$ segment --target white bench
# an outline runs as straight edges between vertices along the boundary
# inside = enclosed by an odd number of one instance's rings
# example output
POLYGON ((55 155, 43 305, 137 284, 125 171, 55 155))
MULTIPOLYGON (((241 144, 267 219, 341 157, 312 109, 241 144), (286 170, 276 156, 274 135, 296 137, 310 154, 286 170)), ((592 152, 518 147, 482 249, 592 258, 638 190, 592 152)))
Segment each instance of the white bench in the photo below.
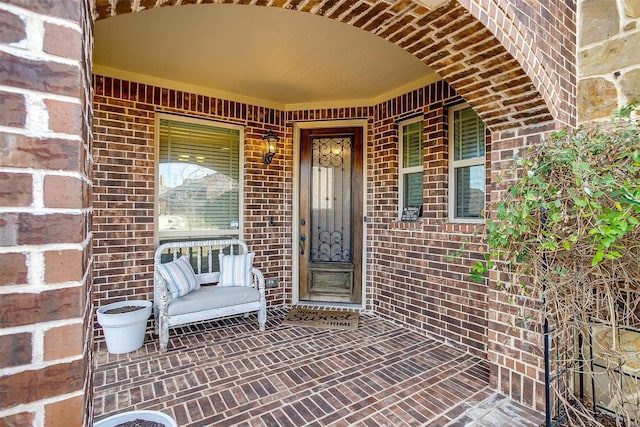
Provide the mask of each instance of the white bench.
POLYGON ((155 329, 159 337, 161 351, 166 351, 169 337, 169 327, 234 315, 242 314, 246 317, 252 312, 257 312, 259 331, 264 331, 266 319, 265 282, 262 274, 255 266, 251 270, 253 280, 246 286, 225 286, 211 285, 203 286, 175 299, 167 287, 167 282, 159 270, 159 264, 174 261, 184 255, 188 257, 199 285, 215 283, 219 281, 218 255, 222 250, 224 254, 235 254, 248 253, 246 243, 235 239, 224 240, 188 241, 171 242, 160 245, 155 252, 154 261, 154 305, 155 329))

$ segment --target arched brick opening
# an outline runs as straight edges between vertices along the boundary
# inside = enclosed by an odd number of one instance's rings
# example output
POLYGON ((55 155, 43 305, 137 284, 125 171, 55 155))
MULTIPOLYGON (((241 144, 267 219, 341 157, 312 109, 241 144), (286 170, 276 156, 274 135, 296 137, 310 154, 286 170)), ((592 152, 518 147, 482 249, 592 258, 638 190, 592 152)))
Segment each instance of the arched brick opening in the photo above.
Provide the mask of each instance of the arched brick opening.
MULTIPOLYGON (((558 81, 551 78, 553 70, 549 70, 538 45, 533 45, 528 35, 533 35, 536 31, 523 32, 527 27, 520 22, 529 15, 533 24, 535 14, 525 6, 514 7, 507 2, 500 8, 491 0, 453 0, 434 9, 425 6, 419 1, 406 1, 376 0, 367 2, 350 0, 328 1, 295 1, 267 0, 254 3, 261 6, 291 8, 336 20, 366 30, 395 44, 423 61, 442 77, 475 109, 492 131, 515 129, 555 120, 570 125, 576 121, 563 108, 558 81)), ((94 0, 94 20, 154 8, 173 5, 173 1, 151 0, 94 0)), ((209 0, 182 1, 180 5, 200 3, 225 3, 246 4, 250 2, 241 0, 213 1, 209 0)), ((558 1, 558 10, 568 9, 558 1)), ((576 104, 569 99, 565 104, 576 104)), ((549 26, 540 25, 544 30, 549 26)))
MULTIPOLYGON (((435 71, 477 111, 491 131, 491 172, 493 177, 508 166, 506 160, 523 147, 538 141, 546 133, 558 127, 575 124, 575 58, 572 54, 575 43, 575 11, 561 0, 553 0, 549 6, 498 0, 453 0, 434 9, 425 6, 419 0, 267 0, 243 1, 182 0, 181 4, 211 3, 253 4, 265 7, 286 7, 326 17, 366 30, 395 44, 420 59, 435 71)), ((544 409, 541 359, 528 351, 532 340, 530 331, 512 329, 507 315, 512 310, 500 294, 489 287, 487 309, 486 354, 490 364, 492 386, 537 409, 544 409)), ((158 7, 174 5, 174 1, 152 0, 94 0, 94 20, 158 7)), ((492 181, 491 199, 495 200, 504 188, 492 181)), ((286 119, 292 121, 310 118, 289 112, 286 119)), ((434 132, 442 132, 442 123, 433 123, 434 132)), ((278 116, 271 125, 281 125, 282 116, 278 116)))
MULTIPOLYGON (((6 391, 2 404, 2 420, 12 424, 90 425, 91 421, 92 310, 91 299, 93 259, 90 242, 92 165, 91 144, 91 20, 174 3, 178 0, 85 0, 70 2, 35 0, 28 2, 6 2, 2 9, 2 62, 3 100, 6 106, 2 120, 5 145, 0 161, 6 190, 3 195, 4 216, 1 227, 4 233, 2 265, 4 290, 2 344, 11 350, 1 379, 6 391)), ((496 0, 458 0, 431 12, 417 0, 380 1, 368 0, 227 0, 231 3, 290 7, 326 16, 370 31, 420 55, 478 109, 492 128, 492 171, 499 171, 510 152, 539 139, 556 126, 575 122, 575 4, 558 0, 545 2, 496 0), (469 70, 456 70, 458 54, 462 64, 479 67, 474 77, 467 81, 469 70), (489 71, 496 69, 506 70, 494 77, 489 71)), ((527 349, 528 331, 515 330, 498 314, 509 310, 508 304, 494 290, 490 296, 489 340, 487 356, 491 363, 492 385, 540 409, 539 390, 540 360, 527 349)), ((180 4, 213 3, 209 0, 181 0, 180 4)))

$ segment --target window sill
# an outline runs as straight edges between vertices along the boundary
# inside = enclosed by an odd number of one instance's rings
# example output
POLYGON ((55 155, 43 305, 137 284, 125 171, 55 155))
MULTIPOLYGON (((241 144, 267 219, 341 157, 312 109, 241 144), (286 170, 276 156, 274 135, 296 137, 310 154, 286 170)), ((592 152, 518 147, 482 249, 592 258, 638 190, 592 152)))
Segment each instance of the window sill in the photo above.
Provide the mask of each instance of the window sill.
POLYGON ((458 221, 456 222, 448 222, 443 225, 443 231, 461 233, 470 234, 475 233, 482 234, 485 226, 485 222, 464 222, 458 221))
POLYGON ((428 228, 434 227, 443 232, 448 232, 468 234, 482 234, 484 230, 485 225, 484 221, 478 223, 460 222, 456 222, 438 221, 437 224, 428 222, 429 218, 421 218, 417 221, 406 221, 394 220, 389 223, 388 229, 394 231, 399 230, 420 231, 424 231, 426 226, 428 228))
POLYGON ((416 221, 405 221, 395 220, 390 223, 390 229, 413 230, 422 230, 424 223, 424 218, 420 218, 416 221))

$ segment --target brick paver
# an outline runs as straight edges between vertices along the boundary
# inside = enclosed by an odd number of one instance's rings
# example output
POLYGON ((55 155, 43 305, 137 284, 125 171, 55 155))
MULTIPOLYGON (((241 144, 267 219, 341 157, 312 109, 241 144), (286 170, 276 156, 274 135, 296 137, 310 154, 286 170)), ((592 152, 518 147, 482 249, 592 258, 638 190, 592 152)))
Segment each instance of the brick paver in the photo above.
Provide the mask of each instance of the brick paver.
POLYGON ((488 388, 489 373, 486 361, 373 315, 362 314, 358 331, 341 331, 279 325, 287 310, 271 310, 268 317, 267 330, 262 333, 257 332, 255 319, 233 318, 172 330, 168 352, 160 354, 156 338, 148 336, 142 349, 123 355, 108 354, 104 342, 100 342, 95 353, 94 400, 94 419, 133 409, 158 410, 173 416, 181 427, 210 426, 460 426, 540 426, 541 416, 495 393, 488 388))

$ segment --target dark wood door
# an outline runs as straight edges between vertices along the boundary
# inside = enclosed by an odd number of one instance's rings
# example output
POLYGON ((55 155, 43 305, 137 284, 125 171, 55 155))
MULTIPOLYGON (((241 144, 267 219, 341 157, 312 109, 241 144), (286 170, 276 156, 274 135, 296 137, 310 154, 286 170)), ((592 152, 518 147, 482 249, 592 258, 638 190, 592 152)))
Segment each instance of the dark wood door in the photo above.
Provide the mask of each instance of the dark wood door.
POLYGON ((363 169, 363 128, 350 128, 302 129, 300 137, 300 194, 299 203, 300 221, 299 226, 299 296, 301 301, 315 301, 360 303, 362 291, 363 169))

